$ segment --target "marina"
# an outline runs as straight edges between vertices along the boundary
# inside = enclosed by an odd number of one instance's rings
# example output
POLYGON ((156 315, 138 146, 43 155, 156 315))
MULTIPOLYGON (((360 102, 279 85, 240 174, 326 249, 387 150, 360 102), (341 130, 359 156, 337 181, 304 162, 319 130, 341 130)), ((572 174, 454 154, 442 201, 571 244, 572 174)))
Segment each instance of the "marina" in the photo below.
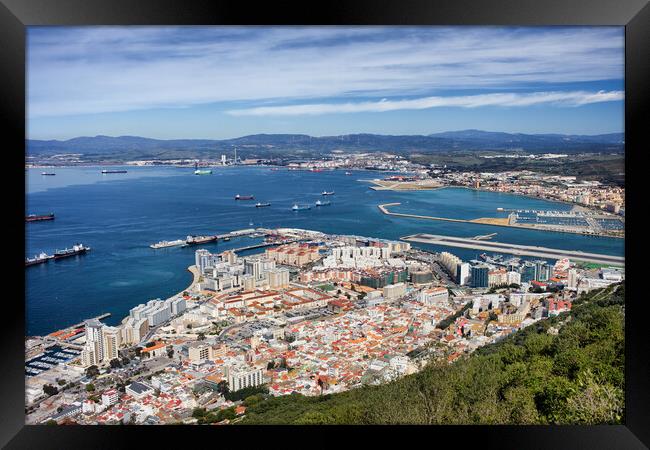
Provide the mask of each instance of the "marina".
POLYGON ((69 348, 64 348, 58 345, 55 345, 48 348, 41 354, 26 361, 25 364, 25 375, 29 377, 37 375, 58 365, 66 363, 79 356, 81 351, 69 348))

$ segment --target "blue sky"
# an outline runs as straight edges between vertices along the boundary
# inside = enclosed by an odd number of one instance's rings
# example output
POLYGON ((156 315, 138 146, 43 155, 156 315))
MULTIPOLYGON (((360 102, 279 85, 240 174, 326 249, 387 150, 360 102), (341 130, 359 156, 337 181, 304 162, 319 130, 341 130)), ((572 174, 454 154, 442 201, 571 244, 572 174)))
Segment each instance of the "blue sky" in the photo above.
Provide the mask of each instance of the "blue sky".
POLYGON ((317 136, 357 133, 400 134, 423 134, 464 129, 532 133, 598 134, 624 131, 624 28, 618 27, 104 27, 29 27, 27 45, 27 122, 29 139, 66 139, 79 136, 110 135, 136 135, 163 139, 186 138, 229 138, 258 133, 302 133, 317 136))

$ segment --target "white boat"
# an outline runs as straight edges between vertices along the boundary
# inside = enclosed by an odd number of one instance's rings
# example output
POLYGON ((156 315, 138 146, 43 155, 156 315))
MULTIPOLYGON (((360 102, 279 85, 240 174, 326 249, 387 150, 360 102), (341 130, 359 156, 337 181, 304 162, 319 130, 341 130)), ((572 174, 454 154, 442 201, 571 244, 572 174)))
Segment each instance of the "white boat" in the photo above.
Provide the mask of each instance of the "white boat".
POLYGON ((320 194, 324 196, 330 195, 334 195, 335 192, 333 191, 324 191, 320 194))
POLYGON ((164 240, 159 242, 155 244, 150 245, 150 248, 156 249, 161 248, 177 246, 185 244, 186 242, 185 240, 179 239, 180 240, 168 241, 164 240))
POLYGON ((320 202, 322 201, 318 200, 315 204, 317 206, 327 206, 331 204, 331 202, 327 201, 320 202))
POLYGON ((311 207, 307 205, 301 206, 297 205, 299 204, 294 204, 291 209, 294 211, 307 210, 311 209, 311 207))

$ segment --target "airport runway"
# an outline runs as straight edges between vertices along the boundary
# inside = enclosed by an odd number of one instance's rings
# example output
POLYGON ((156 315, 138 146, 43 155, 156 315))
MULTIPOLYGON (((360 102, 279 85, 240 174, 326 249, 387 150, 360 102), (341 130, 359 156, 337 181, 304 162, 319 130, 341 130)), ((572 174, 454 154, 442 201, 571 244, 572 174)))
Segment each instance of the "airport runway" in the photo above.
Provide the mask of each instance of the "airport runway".
POLYGON ((521 256, 529 256, 553 259, 558 259, 567 258, 573 260, 603 264, 609 264, 621 266, 624 265, 624 257, 600 254, 590 253, 574 250, 553 249, 544 247, 528 246, 490 241, 478 240, 448 236, 427 234, 416 234, 402 237, 401 239, 405 241, 417 242, 435 245, 482 250, 498 253, 504 253, 521 256))

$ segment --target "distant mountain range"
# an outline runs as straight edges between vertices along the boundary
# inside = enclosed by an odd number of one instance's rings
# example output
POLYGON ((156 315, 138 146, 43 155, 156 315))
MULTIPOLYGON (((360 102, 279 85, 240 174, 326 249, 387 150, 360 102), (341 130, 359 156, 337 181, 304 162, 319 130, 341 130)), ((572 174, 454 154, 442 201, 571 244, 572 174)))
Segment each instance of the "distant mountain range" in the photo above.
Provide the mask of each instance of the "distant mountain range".
POLYGON ((80 153, 87 157, 120 156, 127 158, 169 158, 218 156, 222 152, 231 152, 236 148, 241 157, 257 157, 262 158, 295 155, 305 155, 327 154, 334 150, 353 151, 384 151, 400 153, 500 150, 521 150, 533 153, 543 153, 624 152, 624 133, 593 135, 534 134, 492 132, 477 130, 464 130, 438 133, 427 135, 396 135, 358 134, 317 137, 300 134, 258 134, 223 140, 193 139, 161 140, 135 136, 111 136, 79 137, 63 141, 55 140, 27 140, 27 151, 30 156, 46 156, 58 153, 80 153))

